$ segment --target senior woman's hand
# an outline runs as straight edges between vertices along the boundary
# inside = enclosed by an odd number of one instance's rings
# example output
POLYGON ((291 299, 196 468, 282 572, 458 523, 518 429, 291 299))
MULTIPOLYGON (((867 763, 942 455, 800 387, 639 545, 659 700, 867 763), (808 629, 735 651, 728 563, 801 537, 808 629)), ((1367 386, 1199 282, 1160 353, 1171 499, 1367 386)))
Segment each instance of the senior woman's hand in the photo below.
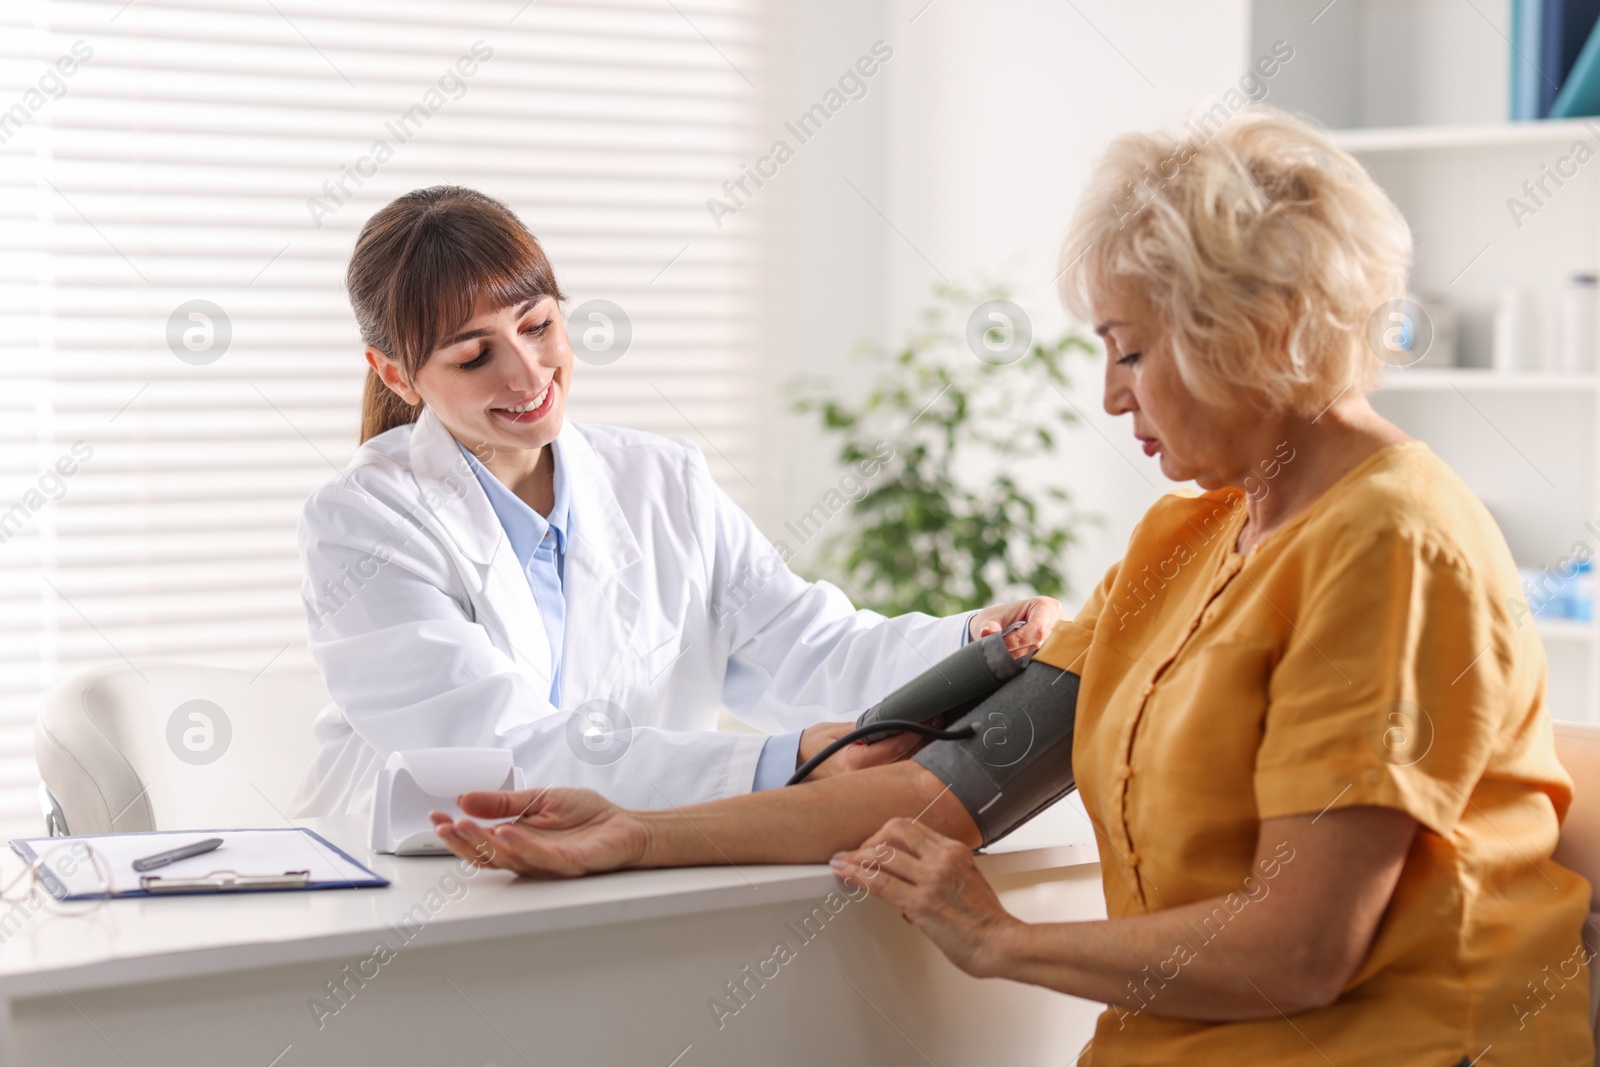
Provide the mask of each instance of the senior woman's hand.
POLYGON ((858 849, 837 853, 829 864, 841 878, 853 877, 871 893, 902 912, 902 916, 927 936, 959 969, 978 978, 995 975, 1004 955, 999 943, 1004 932, 1024 924, 1006 911, 977 867, 969 847, 905 817, 891 820, 858 849), (882 853, 892 850, 887 861, 882 853))
POLYGON ((531 878, 567 878, 616 870, 637 863, 647 849, 646 828, 633 813, 614 804, 590 789, 550 788, 539 791, 496 791, 468 792, 457 799, 463 812, 481 819, 516 819, 486 828, 471 818, 453 819, 443 812, 430 812, 437 836, 450 851, 477 866, 506 869, 531 878))
POLYGON ((1159 1000, 1149 1010, 1166 1017, 1215 1021, 1273 1018, 1328 1006, 1350 984, 1368 951, 1394 891, 1418 824, 1406 812, 1375 806, 1352 807, 1262 821, 1253 863, 1235 891, 1151 912, 1102 920, 1027 924, 1007 913, 976 867, 967 847, 911 820, 893 819, 856 850, 836 854, 832 867, 897 908, 965 972, 978 977, 1003 977, 1114 1005, 1134 1014, 1146 1010, 1146 1000, 1133 985, 1151 973, 1152 961, 1182 969, 1164 976, 1159 1000), (1204 934, 1219 913, 1227 917, 1227 937, 1204 934), (880 854, 885 844, 895 851, 886 861, 880 854))
POLYGON ((1063 608, 1059 601, 1051 597, 1035 597, 982 609, 969 620, 969 637, 974 640, 999 632, 1014 622, 1023 621, 1025 625, 1005 638, 1006 646, 1014 658, 1036 650, 1064 616, 1063 608))

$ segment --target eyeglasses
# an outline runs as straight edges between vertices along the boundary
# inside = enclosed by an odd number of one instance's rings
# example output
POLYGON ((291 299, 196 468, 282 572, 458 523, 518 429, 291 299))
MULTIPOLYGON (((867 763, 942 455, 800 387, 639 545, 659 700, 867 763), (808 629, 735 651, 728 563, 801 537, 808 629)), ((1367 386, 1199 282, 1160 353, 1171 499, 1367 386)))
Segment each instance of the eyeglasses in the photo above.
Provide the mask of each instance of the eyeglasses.
POLYGON ((13 920, 20 908, 29 916, 40 911, 59 916, 81 916, 95 911, 112 897, 114 883, 109 862, 86 841, 79 839, 44 848, 28 860, 24 868, 0 886, 0 905, 8 905, 10 910, 0 911, 0 943, 14 935, 22 927, 13 920), (81 889, 71 900, 64 879, 71 879, 86 871, 93 879, 87 891, 81 889))

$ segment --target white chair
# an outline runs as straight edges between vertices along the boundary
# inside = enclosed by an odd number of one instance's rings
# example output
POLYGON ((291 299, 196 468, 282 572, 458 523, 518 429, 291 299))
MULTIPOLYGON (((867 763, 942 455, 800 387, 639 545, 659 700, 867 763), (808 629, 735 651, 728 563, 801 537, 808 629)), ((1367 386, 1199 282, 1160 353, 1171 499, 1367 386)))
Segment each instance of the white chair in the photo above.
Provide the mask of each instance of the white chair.
POLYGON ((43 697, 36 727, 35 744, 48 832, 76 834, 285 825, 289 805, 316 750, 311 721, 329 698, 319 678, 163 663, 141 663, 99 667, 70 676, 43 697))
MULTIPOLYGON (((1554 725, 1557 756, 1575 782, 1574 800, 1565 820, 1554 857, 1557 863, 1587 878, 1592 888, 1591 914, 1583 932, 1584 941, 1591 955, 1600 950, 1600 938, 1595 932, 1600 926, 1600 726, 1558 721, 1554 725)), ((1591 964, 1590 985, 1590 1019, 1600 1049, 1600 968, 1591 964)))

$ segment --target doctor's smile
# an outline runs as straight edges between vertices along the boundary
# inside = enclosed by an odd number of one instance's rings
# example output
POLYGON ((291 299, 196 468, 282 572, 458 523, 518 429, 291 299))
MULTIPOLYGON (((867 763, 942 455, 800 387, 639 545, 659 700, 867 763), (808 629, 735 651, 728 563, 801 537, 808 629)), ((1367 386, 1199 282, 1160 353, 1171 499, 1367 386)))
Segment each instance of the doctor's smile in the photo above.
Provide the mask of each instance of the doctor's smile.
POLYGON ((559 387, 552 381, 533 399, 517 405, 500 406, 493 409, 496 414, 518 424, 537 421, 554 411, 558 402, 560 393, 559 387))

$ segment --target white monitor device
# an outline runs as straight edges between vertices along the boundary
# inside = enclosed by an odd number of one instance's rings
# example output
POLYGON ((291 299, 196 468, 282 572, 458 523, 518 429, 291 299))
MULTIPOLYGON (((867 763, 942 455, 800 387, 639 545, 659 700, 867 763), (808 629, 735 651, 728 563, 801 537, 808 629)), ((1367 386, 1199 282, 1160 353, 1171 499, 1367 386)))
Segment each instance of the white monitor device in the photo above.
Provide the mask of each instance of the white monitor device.
MULTIPOLYGON (((487 748, 434 748, 392 752, 379 775, 373 801, 370 844, 375 852, 399 855, 442 855, 448 852, 434 832, 428 813, 437 809, 457 817, 465 816, 454 801, 461 793, 474 790, 519 790, 525 788, 522 769, 513 765, 510 750, 487 748)), ((505 820, 481 820, 486 824, 505 820)))

